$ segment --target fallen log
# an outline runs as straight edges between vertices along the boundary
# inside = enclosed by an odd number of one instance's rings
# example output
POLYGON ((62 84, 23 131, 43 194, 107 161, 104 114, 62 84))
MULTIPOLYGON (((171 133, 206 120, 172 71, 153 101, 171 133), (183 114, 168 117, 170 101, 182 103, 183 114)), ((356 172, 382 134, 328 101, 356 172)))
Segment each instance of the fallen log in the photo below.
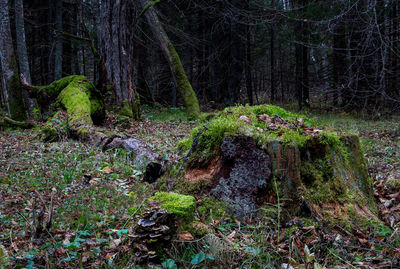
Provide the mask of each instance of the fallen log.
POLYGON ((32 97, 37 99, 39 105, 46 108, 51 107, 55 107, 54 115, 48 119, 41 131, 41 137, 43 141, 50 142, 58 141, 64 137, 69 137, 100 147, 104 150, 116 148, 121 148, 134 153, 133 165, 145 171, 144 181, 153 182, 164 172, 166 161, 158 154, 153 152, 147 144, 142 141, 133 138, 127 137, 123 134, 103 130, 96 125, 101 124, 104 118, 105 114, 103 99, 101 93, 96 89, 92 83, 83 76, 68 76, 52 83, 47 86, 35 86, 29 85, 23 77, 21 77, 22 84, 32 97))

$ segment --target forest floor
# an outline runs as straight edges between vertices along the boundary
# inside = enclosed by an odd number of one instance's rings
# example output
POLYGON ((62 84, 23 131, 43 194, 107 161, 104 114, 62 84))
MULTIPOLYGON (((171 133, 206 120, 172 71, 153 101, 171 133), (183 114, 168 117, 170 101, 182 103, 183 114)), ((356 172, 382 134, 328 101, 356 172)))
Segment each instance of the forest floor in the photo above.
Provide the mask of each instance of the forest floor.
MULTIPOLYGON (((122 150, 105 151, 74 141, 65 139, 61 142, 44 143, 39 140, 39 127, 31 130, 0 130, 0 268, 2 268, 1 246, 7 250, 9 266, 23 268, 121 268, 130 263, 131 257, 122 257, 117 253, 129 247, 126 239, 129 235, 129 229, 133 216, 143 205, 144 200, 155 192, 156 185, 141 182, 141 173, 132 167, 129 153, 122 150)), ((161 259, 165 268, 219 267, 224 268, 336 268, 396 268, 400 263, 400 136, 399 119, 365 120, 357 119, 345 114, 313 114, 331 126, 359 134, 364 152, 369 164, 369 172, 374 181, 374 192, 381 220, 387 225, 372 225, 370 230, 347 231, 343 226, 325 233, 310 219, 310 225, 298 225, 282 224, 279 220, 262 218, 244 224, 230 219, 213 220, 209 225, 211 233, 194 241, 175 240, 167 255, 161 259)), ((174 164, 185 153, 177 153, 176 143, 187 136, 197 122, 187 122, 182 109, 145 109, 142 120, 128 123, 119 122, 118 116, 111 114, 107 116, 107 128, 119 129, 134 137, 144 141, 174 164)))

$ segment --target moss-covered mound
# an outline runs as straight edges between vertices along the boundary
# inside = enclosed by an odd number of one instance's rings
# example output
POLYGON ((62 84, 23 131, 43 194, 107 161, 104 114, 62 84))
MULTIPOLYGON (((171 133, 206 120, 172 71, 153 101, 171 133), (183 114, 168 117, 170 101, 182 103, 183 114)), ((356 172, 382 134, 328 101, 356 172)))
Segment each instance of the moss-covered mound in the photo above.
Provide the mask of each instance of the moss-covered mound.
POLYGON ((322 219, 345 221, 355 220, 355 216, 360 216, 364 219, 375 218, 376 210, 372 192, 372 182, 369 177, 365 160, 360 150, 359 140, 356 135, 343 133, 323 125, 314 119, 287 111, 279 107, 270 105, 261 105, 257 106, 240 106, 226 108, 205 127, 199 126, 192 130, 192 137, 180 142, 179 147, 187 150, 195 145, 186 166, 185 179, 189 184, 199 184, 199 182, 209 182, 201 186, 208 186, 210 194, 224 201, 231 205, 236 215, 242 217, 256 212, 258 207, 267 201, 271 201, 271 196, 276 196, 273 186, 275 181, 280 188, 280 195, 290 200, 285 202, 292 214, 299 214, 304 200, 308 202, 322 219))
POLYGON ((161 208, 167 211, 167 212, 176 216, 179 218, 183 218, 187 221, 193 220, 193 215, 195 207, 195 197, 187 195, 183 195, 176 193, 170 192, 172 193, 164 192, 158 192, 147 200, 152 201, 159 203, 161 208))

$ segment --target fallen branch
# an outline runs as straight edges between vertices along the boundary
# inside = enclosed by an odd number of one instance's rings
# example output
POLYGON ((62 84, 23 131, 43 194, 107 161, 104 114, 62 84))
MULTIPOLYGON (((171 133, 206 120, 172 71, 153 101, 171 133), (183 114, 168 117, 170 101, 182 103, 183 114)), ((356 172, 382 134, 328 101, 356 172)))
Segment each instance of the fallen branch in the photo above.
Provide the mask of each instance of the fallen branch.
POLYGON ((12 119, 5 116, 0 116, 0 126, 7 127, 16 128, 29 129, 33 127, 35 125, 31 122, 27 122, 17 121, 12 119))

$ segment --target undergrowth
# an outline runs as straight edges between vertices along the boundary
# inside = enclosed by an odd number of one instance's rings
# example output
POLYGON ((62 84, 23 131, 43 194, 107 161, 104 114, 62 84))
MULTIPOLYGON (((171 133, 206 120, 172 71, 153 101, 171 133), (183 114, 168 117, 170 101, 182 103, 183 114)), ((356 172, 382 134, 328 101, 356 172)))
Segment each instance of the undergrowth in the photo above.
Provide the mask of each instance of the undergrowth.
MULTIPOLYGON (((85 267, 108 268, 122 268, 136 255, 121 257, 117 255, 120 250, 131 246, 123 244, 128 241, 130 230, 135 218, 146 206, 144 200, 158 191, 155 186, 141 181, 142 173, 132 166, 130 153, 123 150, 101 151, 78 142, 68 141, 49 143, 39 142, 38 130, 22 131, 0 130, 0 252, 7 251, 7 262, 18 268, 81 268, 85 267), (50 216, 52 211, 51 226, 43 230, 39 237, 33 236, 40 224, 46 224, 50 216)), ((389 214, 380 206, 382 219, 386 225, 370 221, 367 229, 361 229, 350 234, 339 224, 327 233, 313 217, 298 215, 286 222, 281 219, 286 199, 276 190, 271 195, 272 199, 259 210, 259 217, 240 222, 227 213, 224 205, 207 198, 197 202, 194 219, 208 227, 207 233, 191 241, 175 240, 160 258, 159 267, 168 268, 234 267, 239 268, 288 268, 318 268, 340 266, 351 268, 362 266, 398 266, 398 248, 400 244, 399 221, 396 211, 389 214)), ((319 128, 321 122, 339 131, 358 133, 361 137, 361 145, 370 164, 370 171, 375 183, 375 191, 383 201, 376 200, 381 206, 389 200, 391 185, 385 185, 387 181, 399 179, 398 174, 400 166, 400 134, 397 120, 375 121, 362 120, 346 115, 313 115, 318 120, 269 106, 255 108, 256 114, 279 115, 286 119, 304 118, 312 127, 319 128)), ((144 107, 143 120, 130 124, 127 132, 149 143, 174 164, 179 158, 175 152, 176 142, 187 136, 194 123, 188 123, 184 110, 144 107)), ((225 118, 217 119, 212 133, 204 133, 206 139, 199 144, 206 149, 208 143, 218 143, 217 137, 223 132, 235 132, 236 128, 246 127, 246 123, 235 121, 226 122, 229 112, 225 118)), ((339 143, 336 138, 328 135, 324 138, 329 145, 339 143)), ((232 113, 247 113, 241 108, 234 108, 232 113)), ((190 139, 185 141, 183 147, 187 148, 192 144, 190 139)), ((254 123, 257 118, 247 114, 254 123)), ((131 268, 146 268, 141 265, 131 268)), ((399 205, 393 200, 393 207, 399 205)))

